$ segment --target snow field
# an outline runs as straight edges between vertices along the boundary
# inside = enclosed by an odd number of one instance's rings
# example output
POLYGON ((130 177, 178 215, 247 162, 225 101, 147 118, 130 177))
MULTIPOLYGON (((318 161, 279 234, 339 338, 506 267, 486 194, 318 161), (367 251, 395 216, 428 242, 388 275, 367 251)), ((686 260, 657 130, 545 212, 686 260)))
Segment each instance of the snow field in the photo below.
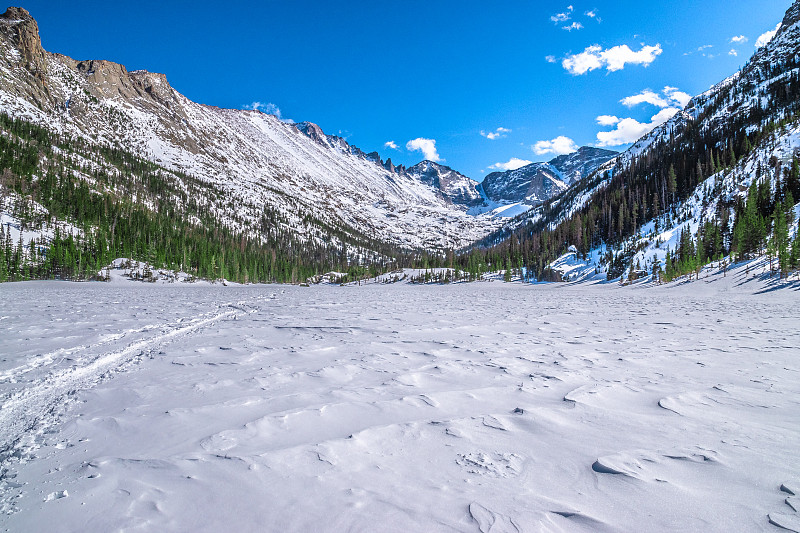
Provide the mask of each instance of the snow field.
POLYGON ((335 287, 209 286, 35 282, 4 285, 0 343, 2 409, 35 414, 28 428, 0 425, 7 447, 3 465, 0 527, 13 531, 104 531, 111 530, 206 531, 686 531, 774 531, 773 522, 797 520, 788 490, 798 486, 800 368, 797 363, 797 291, 771 291, 760 281, 735 272, 714 281, 652 287, 481 283, 423 287, 405 284, 335 287))

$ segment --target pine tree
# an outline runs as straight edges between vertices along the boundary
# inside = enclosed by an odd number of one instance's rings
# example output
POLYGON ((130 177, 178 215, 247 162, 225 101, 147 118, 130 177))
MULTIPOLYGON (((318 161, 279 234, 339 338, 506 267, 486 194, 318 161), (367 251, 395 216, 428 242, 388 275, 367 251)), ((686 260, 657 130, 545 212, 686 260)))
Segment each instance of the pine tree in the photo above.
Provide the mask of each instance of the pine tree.
POLYGON ((670 165, 667 178, 667 191, 670 196, 670 203, 674 202, 675 193, 677 189, 677 177, 675 172, 674 165, 670 165))

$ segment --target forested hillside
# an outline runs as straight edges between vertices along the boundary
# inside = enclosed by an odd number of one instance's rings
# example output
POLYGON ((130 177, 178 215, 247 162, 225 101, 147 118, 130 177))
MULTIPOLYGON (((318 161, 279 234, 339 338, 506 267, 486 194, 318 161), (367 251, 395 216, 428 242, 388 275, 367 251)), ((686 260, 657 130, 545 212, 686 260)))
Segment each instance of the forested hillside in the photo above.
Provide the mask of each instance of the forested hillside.
POLYGON ((597 271, 605 271, 609 279, 646 271, 665 281, 694 270, 701 265, 733 253, 734 258, 746 258, 763 252, 779 257, 782 274, 799 267, 797 244, 792 243, 795 201, 800 198, 800 173, 798 166, 800 115, 800 34, 796 8, 789 9, 777 37, 754 55, 741 71, 690 102, 683 111, 580 184, 479 242, 459 261, 464 268, 520 268, 525 267, 539 279, 559 279, 558 273, 549 272, 551 263, 574 245, 580 257, 595 256, 597 271))
POLYGON ((399 261, 412 263, 423 254, 414 254, 360 235, 352 228, 334 227, 305 214, 305 222, 330 239, 312 238, 300 243, 288 228, 289 222, 278 212, 265 207, 255 218, 258 225, 249 224, 247 217, 230 218, 232 199, 192 176, 164 168, 124 150, 91 144, 80 138, 55 134, 40 126, 0 114, 0 201, 3 209, 21 226, 14 239, 9 221, 0 233, 0 280, 49 279, 87 279, 96 277, 102 268, 116 258, 125 257, 148 262, 153 266, 181 270, 200 278, 223 278, 244 282, 301 282, 312 274, 330 270, 379 271, 399 261), (355 268, 360 263, 345 255, 342 242, 364 254, 361 258, 368 268, 355 268), (27 240, 22 237, 27 232, 41 236, 27 240), (224 221, 215 213, 226 212, 224 221), (233 229, 237 223, 246 230, 233 229))

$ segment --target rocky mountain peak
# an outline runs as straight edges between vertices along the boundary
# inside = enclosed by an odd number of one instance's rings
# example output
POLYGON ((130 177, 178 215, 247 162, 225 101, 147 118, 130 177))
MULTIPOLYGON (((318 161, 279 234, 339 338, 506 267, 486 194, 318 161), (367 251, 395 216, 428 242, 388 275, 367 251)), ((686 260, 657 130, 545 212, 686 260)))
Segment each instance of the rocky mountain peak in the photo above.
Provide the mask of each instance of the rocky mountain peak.
POLYGON ((481 184, 481 189, 491 201, 499 203, 511 203, 522 202, 531 205, 538 205, 566 189, 568 185, 562 181, 559 172, 548 163, 532 163, 518 169, 501 172, 494 172, 487 175, 481 184))
POLYGON ((15 49, 5 56, 7 61, 17 60, 17 64, 22 66, 42 82, 46 78, 47 66, 45 53, 42 47, 37 24, 28 11, 20 7, 9 7, 4 14, 0 15, 0 35, 15 49))
POLYGON ((172 89, 167 79, 165 74, 150 72, 146 70, 137 70, 130 73, 131 79, 138 83, 143 90, 152 96, 160 100, 165 101, 172 97, 172 89))
POLYGON ((0 18, 13 21, 33 21, 34 19, 26 9, 21 7, 9 7, 3 15, 0 15, 0 18))
POLYGON ((786 12, 782 22, 781 29, 782 30, 791 26, 799 21, 800 21, 800 0, 796 0, 788 9, 786 12))
POLYGON ((325 146, 329 146, 328 137, 318 125, 311 122, 306 121, 298 123, 295 125, 298 130, 319 144, 325 146))
POLYGON ((470 207, 483 204, 483 200, 477 189, 477 182, 446 166, 429 160, 425 160, 405 170, 408 175, 436 189, 441 197, 451 203, 470 207))
POLYGON ((568 184, 574 183, 582 179, 601 166, 608 161, 620 154, 615 151, 586 146, 582 146, 577 151, 564 155, 560 155, 548 162, 555 169, 563 176, 563 180, 568 184))

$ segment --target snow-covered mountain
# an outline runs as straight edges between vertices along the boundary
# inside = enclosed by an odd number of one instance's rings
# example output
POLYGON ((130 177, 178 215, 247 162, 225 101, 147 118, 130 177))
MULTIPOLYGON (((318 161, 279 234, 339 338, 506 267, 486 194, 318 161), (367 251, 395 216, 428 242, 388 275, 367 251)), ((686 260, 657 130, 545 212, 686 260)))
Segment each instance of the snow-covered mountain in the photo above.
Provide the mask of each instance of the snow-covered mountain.
POLYGON ((194 177, 210 187, 192 190, 196 200, 206 203, 236 230, 257 234, 258 218, 266 207, 286 216, 286 228, 300 239, 335 240, 325 228, 335 227, 404 248, 444 249, 461 247, 495 229, 500 222, 488 215, 472 216, 465 211, 478 197, 472 181, 444 167, 413 174, 349 145, 344 139, 327 135, 313 123, 290 124, 263 112, 225 109, 195 103, 173 89, 163 74, 128 70, 120 64, 101 60, 79 61, 43 50, 35 20, 23 8, 9 8, 0 19, 0 110, 11 117, 25 119, 57 133, 95 145, 106 145, 137 153, 167 170, 194 177))
POLYGON ((533 163, 515 170, 489 173, 479 187, 489 200, 500 203, 509 203, 522 202, 532 206, 538 205, 564 191, 568 188, 568 184, 564 182, 560 173, 548 163, 533 163))
MULTIPOLYGON (((785 191, 797 188, 791 169, 800 151, 800 2, 796 0, 789 8, 776 34, 770 42, 758 49, 742 69, 689 101, 684 109, 640 139, 624 152, 600 166, 590 175, 541 205, 507 222, 504 228, 486 238, 481 244, 502 244, 513 232, 517 239, 529 239, 534 249, 545 232, 562 246, 575 245, 581 253, 597 262, 589 270, 603 272, 612 251, 615 255, 614 277, 619 276, 619 268, 639 264, 646 270, 665 264, 667 247, 675 254, 679 236, 688 230, 695 241, 702 238, 707 223, 720 233, 720 240, 711 246, 715 258, 721 253, 736 252, 733 226, 736 216, 740 215, 751 184, 760 181, 768 191, 775 191, 761 208, 766 232, 772 231, 772 209, 783 197, 785 191)), ((552 257, 540 256, 538 261, 552 261, 552 257)))
POLYGON ((483 204, 483 199, 477 188, 477 182, 446 166, 426 160, 404 170, 407 175, 434 188, 440 193, 441 197, 452 204, 472 207, 483 204))
POLYGON ((480 185, 480 189, 490 201, 501 204, 508 203, 523 203, 530 206, 539 205, 567 190, 572 184, 576 183, 610 160, 617 156, 618 152, 585 146, 569 154, 559 156, 548 162, 532 163, 518 169, 501 172, 490 173, 480 185))
POLYGON ((619 155, 619 153, 615 151, 599 148, 586 146, 582 146, 576 151, 569 154, 561 155, 549 161, 549 165, 558 170, 562 177, 561 180, 570 185, 574 184, 589 175, 602 165, 619 155))
POLYGON ((304 134, 322 146, 355 156, 375 163, 392 174, 396 174, 422 183, 432 188, 441 199, 453 205, 471 207, 483 204, 484 200, 477 189, 478 182, 467 177, 449 167, 427 160, 406 169, 403 165, 394 166, 390 159, 384 162, 377 152, 365 153, 357 147, 351 145, 340 137, 325 134, 318 125, 310 122, 302 122, 294 125, 304 134))

